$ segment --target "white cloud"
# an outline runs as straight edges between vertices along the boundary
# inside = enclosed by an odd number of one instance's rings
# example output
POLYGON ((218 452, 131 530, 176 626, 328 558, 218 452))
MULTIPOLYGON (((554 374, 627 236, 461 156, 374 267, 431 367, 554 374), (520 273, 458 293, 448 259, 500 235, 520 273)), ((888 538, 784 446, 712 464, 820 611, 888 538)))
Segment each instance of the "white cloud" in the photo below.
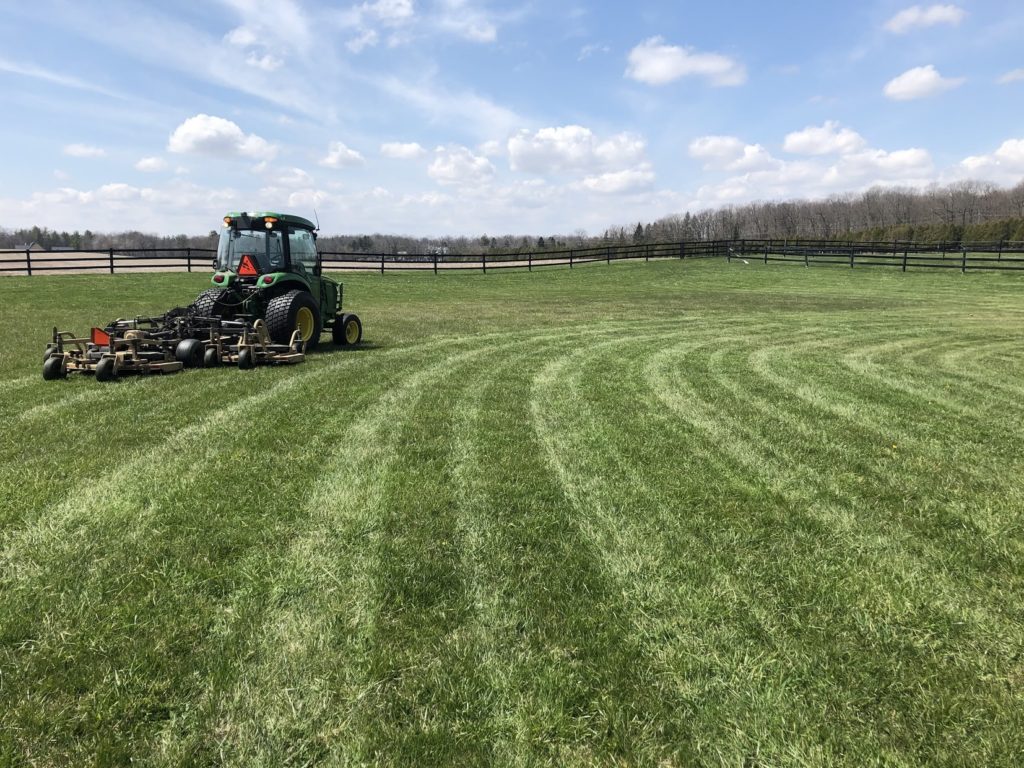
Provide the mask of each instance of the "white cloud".
POLYGON ((1010 184, 1018 183, 1024 173, 1024 139, 1010 139, 1005 141, 991 154, 972 156, 965 158, 960 164, 955 175, 962 177, 974 179, 982 177, 986 180, 995 181, 1010 184))
POLYGON ((634 168, 606 173, 585 178, 578 186, 589 191, 605 194, 619 194, 648 188, 655 181, 655 174, 649 163, 643 163, 634 168))
POLYGON ((199 114, 186 120, 174 130, 168 142, 168 150, 175 153, 210 154, 220 156, 237 156, 271 160, 276 154, 278 148, 255 134, 245 134, 237 124, 224 118, 203 114, 199 114))
POLYGON ((167 163, 163 158, 157 157, 145 157, 137 161, 134 166, 137 170, 145 172, 157 172, 167 169, 167 163))
POLYGON ((235 46, 244 48, 254 45, 259 41, 259 36, 251 27, 243 26, 231 30, 224 37, 225 42, 235 46))
POLYGON ((887 31, 896 34, 904 34, 915 29, 929 27, 941 24, 957 26, 967 15, 965 10, 955 5, 950 4, 944 5, 935 4, 927 7, 915 5, 901 11, 888 20, 884 26, 887 31))
POLYGON ((577 57, 577 61, 581 62, 596 54, 610 53, 610 47, 606 45, 593 44, 589 44, 582 47, 577 57))
POLYGON ((478 185, 487 181, 493 177, 495 171, 494 167, 487 158, 475 155, 467 147, 455 145, 447 147, 437 147, 435 151, 436 156, 428 169, 429 176, 442 184, 455 185, 478 185))
POLYGON ((357 54, 366 48, 374 46, 378 43, 379 37, 377 32, 372 29, 366 29, 358 36, 347 41, 345 45, 352 52, 357 54))
POLYGON ((284 61, 269 54, 265 54, 259 57, 254 51, 246 57, 246 63, 251 66, 269 72, 279 69, 283 64, 284 61))
POLYGON ((440 0, 439 6, 441 11, 437 21, 438 28, 452 33, 469 41, 482 43, 493 42, 497 37, 497 27, 482 11, 474 7, 466 0, 440 0))
POLYGON ((64 146, 63 151, 68 156, 80 158, 96 158, 105 156, 106 152, 104 149, 90 145, 75 143, 64 146))
POLYGON ((661 37, 652 37, 633 48, 628 57, 629 64, 625 73, 627 77, 651 85, 663 85, 688 76, 705 77, 713 86, 738 86, 747 81, 746 68, 738 61, 722 54, 698 52, 690 48, 666 45, 661 37))
POLYGON ((318 162, 323 166, 337 169, 355 166, 363 164, 364 158, 358 151, 348 148, 342 141, 330 142, 328 149, 328 154, 318 162))
POLYGON ((928 65, 910 69, 892 80, 885 86, 884 93, 889 99, 898 101, 911 100, 929 97, 958 87, 966 82, 966 78, 943 78, 933 65, 928 65))
POLYGON ((704 136, 693 140, 688 147, 690 156, 704 161, 706 170, 725 170, 731 172, 745 172, 763 170, 778 167, 779 163, 761 144, 746 144, 737 137, 727 136, 704 136))
POLYGON ((870 179, 872 183, 888 181, 897 181, 920 184, 926 183, 933 177, 934 167, 929 151, 919 148, 911 148, 889 152, 878 149, 867 149, 863 151, 845 155, 826 172, 824 179, 826 184, 837 186, 857 184, 865 179, 870 179))
POLYGON ((388 142, 381 145, 380 151, 383 156, 394 159, 417 159, 426 155, 426 150, 419 144, 415 142, 408 143, 394 142, 388 142))
POLYGON ((1024 68, 1019 68, 1010 71, 1002 75, 997 82, 1000 84, 1008 84, 1016 82, 1024 81, 1024 68))
POLYGON ((837 121, 827 121, 821 126, 809 126, 802 130, 788 134, 784 141, 784 150, 791 153, 807 155, 846 154, 862 149, 866 144, 865 140, 856 132, 848 128, 842 128, 837 121))
POLYGON ((605 170, 618 170, 634 165, 644 158, 645 144, 643 139, 632 134, 622 133, 601 141, 589 128, 577 125, 543 128, 533 133, 523 129, 509 139, 507 145, 511 170, 538 173, 557 171, 581 171, 589 173, 605 170))
POLYGON ((376 0, 376 2, 365 2, 354 9, 360 21, 368 17, 387 25, 397 25, 411 20, 414 16, 415 12, 413 0, 376 0))
POLYGON ((740 139, 730 136, 713 136, 700 137, 692 141, 689 146, 689 153, 692 157, 723 165, 742 155, 745 144, 740 139))
POLYGON ((496 157, 502 155, 505 148, 501 141, 494 140, 489 140, 482 143, 478 146, 478 151, 483 155, 487 157, 496 157))

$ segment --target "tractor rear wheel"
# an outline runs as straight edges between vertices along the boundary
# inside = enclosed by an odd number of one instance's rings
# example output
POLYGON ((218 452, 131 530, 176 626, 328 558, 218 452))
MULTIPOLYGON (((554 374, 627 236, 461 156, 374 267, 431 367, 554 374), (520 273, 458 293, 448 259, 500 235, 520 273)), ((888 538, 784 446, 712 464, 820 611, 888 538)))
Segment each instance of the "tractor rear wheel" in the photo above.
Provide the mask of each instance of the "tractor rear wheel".
POLYGON ((218 301, 225 290, 218 288, 212 288, 204 291, 194 300, 191 306, 196 316, 203 317, 213 317, 220 316, 223 310, 219 311, 218 301))
POLYGON ((308 349, 317 346, 322 329, 322 322, 318 304, 308 291, 293 290, 273 298, 267 304, 265 320, 271 339, 278 344, 289 344, 293 332, 298 330, 308 349))
POLYGON ((332 329, 332 339, 335 344, 341 346, 349 346, 357 344, 361 341, 362 335, 362 329, 361 322, 357 315, 353 314, 345 314, 336 320, 332 329))

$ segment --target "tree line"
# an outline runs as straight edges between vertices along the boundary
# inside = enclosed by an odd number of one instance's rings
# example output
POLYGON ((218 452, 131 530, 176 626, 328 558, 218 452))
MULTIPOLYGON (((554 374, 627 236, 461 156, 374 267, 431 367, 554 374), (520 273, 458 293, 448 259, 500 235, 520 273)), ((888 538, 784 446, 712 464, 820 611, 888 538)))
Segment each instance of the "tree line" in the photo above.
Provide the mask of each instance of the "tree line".
MULTIPOLYGON (((815 239, 845 241, 910 241, 919 242, 1024 241, 1024 181, 1009 189, 973 180, 922 189, 889 187, 813 200, 766 201, 670 215, 651 222, 609 227, 594 237, 582 231, 541 235, 511 235, 468 237, 413 237, 389 234, 320 235, 319 248, 324 252, 404 254, 417 255, 432 254, 521 253, 615 244, 735 239, 815 239)), ((35 243, 47 249, 216 248, 218 233, 165 236, 136 232, 106 233, 58 231, 37 227, 13 230, 0 229, 0 248, 16 248, 35 243)))

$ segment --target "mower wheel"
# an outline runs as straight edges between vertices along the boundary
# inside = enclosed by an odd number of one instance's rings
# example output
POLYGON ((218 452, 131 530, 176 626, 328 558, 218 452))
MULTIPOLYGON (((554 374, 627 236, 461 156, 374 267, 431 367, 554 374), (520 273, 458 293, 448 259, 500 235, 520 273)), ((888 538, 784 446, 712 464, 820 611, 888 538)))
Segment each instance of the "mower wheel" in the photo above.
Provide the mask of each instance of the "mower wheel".
POLYGON ((278 344, 289 344, 293 331, 298 330, 308 349, 317 346, 322 329, 322 321, 318 304, 308 291, 293 290, 273 298, 268 302, 265 318, 266 326, 272 340, 278 344))
POLYGON ((218 355, 216 347, 210 346, 212 347, 207 348, 203 357, 203 365, 208 368, 219 367, 221 363, 221 361, 218 355))
POLYGON ((357 344, 361 341, 362 335, 362 329, 361 322, 357 315, 353 314, 345 314, 336 320, 332 329, 332 339, 335 344, 341 346, 349 346, 357 344))
POLYGON ((194 300, 191 306, 195 314, 201 317, 213 317, 221 315, 217 310, 217 304, 224 290, 219 288, 212 288, 204 291, 194 300))
POLYGON ((203 342, 196 339, 185 339, 179 342, 175 350, 175 359, 182 363, 185 368, 198 368, 203 366, 204 358, 203 342))
POLYGON ((67 377, 67 372, 63 364, 63 356, 50 356, 44 361, 43 370, 43 379, 47 381, 61 379, 67 377))
POLYGON ((244 370, 248 370, 255 367, 255 355, 251 347, 246 347, 238 352, 238 368, 244 370))
POLYGON ((115 365, 115 359, 110 357, 105 357, 99 361, 95 369, 95 377, 97 381, 102 382, 110 381, 116 378, 115 365))
POLYGON ((44 364, 50 359, 53 354, 57 352, 57 347, 53 344, 48 344, 44 352, 43 359, 44 364))

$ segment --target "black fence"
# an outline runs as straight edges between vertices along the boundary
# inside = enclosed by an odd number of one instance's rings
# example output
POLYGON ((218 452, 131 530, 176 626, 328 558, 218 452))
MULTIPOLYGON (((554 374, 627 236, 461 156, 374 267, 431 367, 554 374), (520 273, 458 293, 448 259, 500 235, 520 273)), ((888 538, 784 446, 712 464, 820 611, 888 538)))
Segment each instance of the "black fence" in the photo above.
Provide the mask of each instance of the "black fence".
MULTIPOLYGON (((442 253, 420 254, 374 254, 350 252, 320 252, 325 271, 429 271, 436 273, 453 270, 487 271, 505 269, 535 269, 558 266, 572 268, 583 265, 630 260, 708 258, 798 264, 802 265, 885 266, 900 268, 941 268, 967 270, 1024 270, 1024 242, 971 243, 849 242, 798 240, 757 240, 751 239, 639 244, 610 244, 557 250, 461 255, 442 253)), ((215 250, 202 248, 109 248, 100 250, 54 251, 0 250, 0 274, 46 274, 103 272, 109 274, 145 271, 210 271, 215 250)))
MULTIPOLYGON (((441 253, 425 254, 380 254, 349 252, 320 252, 324 269, 332 271, 430 271, 467 270, 486 271, 516 268, 530 270, 554 266, 576 267, 587 264, 625 260, 675 259, 725 257, 728 252, 725 241, 699 241, 693 242, 639 244, 634 245, 616 244, 577 248, 516 253, 457 255, 441 253)), ((102 250, 52 251, 0 250, 0 274, 55 274, 63 272, 104 272, 110 274, 150 270, 177 271, 209 271, 216 250, 199 248, 159 249, 127 249, 109 248, 102 250)))
POLYGON ((928 244, 896 241, 888 242, 849 242, 794 240, 739 240, 729 243, 727 260, 740 259, 745 261, 780 262, 807 266, 827 264, 852 267, 885 266, 899 268, 904 272, 909 268, 936 268, 959 269, 962 273, 971 270, 1024 270, 1024 242, 965 242, 928 244))

